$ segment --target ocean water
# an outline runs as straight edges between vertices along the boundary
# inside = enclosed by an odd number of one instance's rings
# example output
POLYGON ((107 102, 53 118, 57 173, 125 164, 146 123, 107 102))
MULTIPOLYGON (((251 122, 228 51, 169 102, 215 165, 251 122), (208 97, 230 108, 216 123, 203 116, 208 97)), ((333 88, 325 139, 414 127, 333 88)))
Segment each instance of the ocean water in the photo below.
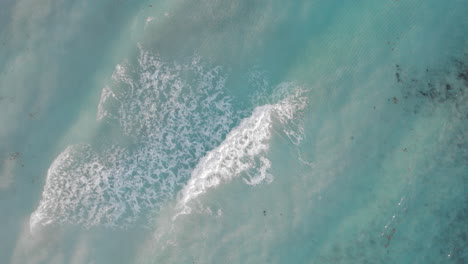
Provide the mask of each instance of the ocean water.
POLYGON ((179 263, 325 263, 468 263, 467 235, 468 227, 468 25, 466 0, 392 0, 386 1, 264 0, 246 1, 184 0, 136 1, 118 0, 80 1, 58 0, 2 0, 0 10, 0 263, 22 264, 179 263))

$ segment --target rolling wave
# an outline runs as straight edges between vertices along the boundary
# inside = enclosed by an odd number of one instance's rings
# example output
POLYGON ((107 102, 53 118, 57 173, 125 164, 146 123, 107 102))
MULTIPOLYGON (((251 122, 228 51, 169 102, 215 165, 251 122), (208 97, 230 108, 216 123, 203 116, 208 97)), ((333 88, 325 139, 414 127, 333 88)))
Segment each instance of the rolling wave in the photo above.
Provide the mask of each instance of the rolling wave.
MULTIPOLYGON (((271 163, 267 156, 269 145, 273 130, 276 127, 285 133, 291 140, 295 144, 299 144, 301 139, 302 127, 296 118, 301 111, 306 107, 307 102, 305 92, 302 88, 297 88, 293 95, 291 95, 275 104, 268 104, 255 108, 251 116, 242 120, 240 124, 229 133, 224 141, 218 146, 201 159, 193 171, 190 179, 180 194, 179 201, 177 206, 180 210, 179 214, 185 214, 190 213, 191 209, 188 204, 201 194, 214 187, 224 182, 228 182, 234 178, 238 177, 244 173, 243 179, 246 184, 255 185, 264 181, 270 182, 274 179, 269 171, 271 163)), ((283 88, 287 88, 286 84, 283 88)))

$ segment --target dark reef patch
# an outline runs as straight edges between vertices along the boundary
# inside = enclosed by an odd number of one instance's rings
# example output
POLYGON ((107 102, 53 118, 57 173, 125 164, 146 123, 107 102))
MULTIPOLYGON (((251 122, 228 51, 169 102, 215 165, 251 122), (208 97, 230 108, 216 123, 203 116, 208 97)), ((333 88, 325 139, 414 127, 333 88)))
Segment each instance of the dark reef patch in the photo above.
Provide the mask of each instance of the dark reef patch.
POLYGON ((426 68, 422 73, 406 70, 400 65, 396 64, 395 76, 397 84, 401 87, 402 91, 403 99, 412 100, 412 109, 406 109, 416 114, 420 112, 425 105, 431 105, 433 109, 437 105, 445 104, 455 107, 455 111, 464 119, 468 118, 468 113, 466 101, 468 100, 467 96, 468 84, 468 53, 461 59, 453 59, 447 65, 440 69, 432 69, 426 68))
POLYGON ((397 63, 396 68, 396 72, 395 74, 397 82, 400 83, 401 81, 401 75, 400 77, 401 73, 401 69, 399 65, 397 63))

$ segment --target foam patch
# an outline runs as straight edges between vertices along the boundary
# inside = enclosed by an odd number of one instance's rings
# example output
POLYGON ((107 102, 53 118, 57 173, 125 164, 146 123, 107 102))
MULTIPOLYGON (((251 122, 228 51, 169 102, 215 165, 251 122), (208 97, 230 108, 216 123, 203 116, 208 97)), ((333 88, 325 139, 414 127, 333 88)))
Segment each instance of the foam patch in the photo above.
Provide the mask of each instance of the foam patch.
POLYGON ((117 122, 124 134, 134 139, 135 145, 131 150, 117 145, 105 147, 103 151, 98 151, 89 145, 80 145, 70 146, 59 155, 49 169, 41 201, 37 209, 32 215, 30 221, 31 230, 54 222, 78 224, 88 227, 99 225, 124 228, 133 225, 141 215, 148 215, 169 199, 184 185, 198 161, 205 153, 219 144, 239 118, 232 110, 231 98, 223 92, 226 74, 221 67, 213 67, 203 64, 199 57, 194 57, 190 62, 181 65, 164 63, 160 58, 142 50, 136 68, 127 63, 117 66, 113 76, 113 83, 103 89, 97 111, 97 119, 101 122, 117 122))

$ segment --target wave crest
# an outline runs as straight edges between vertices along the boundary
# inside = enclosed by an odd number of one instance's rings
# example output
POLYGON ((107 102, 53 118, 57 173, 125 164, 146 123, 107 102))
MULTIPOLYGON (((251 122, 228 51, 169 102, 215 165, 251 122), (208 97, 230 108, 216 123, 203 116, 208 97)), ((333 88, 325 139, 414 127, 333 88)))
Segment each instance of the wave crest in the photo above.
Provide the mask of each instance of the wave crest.
MULTIPOLYGON (((180 194, 179 201, 177 207, 181 210, 179 214, 185 214, 190 212, 189 202, 193 200, 208 189, 229 181, 243 173, 247 174, 243 178, 244 182, 250 185, 255 185, 264 181, 271 182, 273 178, 269 171, 272 162, 267 158, 267 154, 269 147, 269 143, 276 120, 284 133, 289 137, 294 144, 298 144, 301 139, 302 127, 297 119, 298 114, 306 107, 307 99, 304 95, 305 91, 301 88, 297 88, 293 94, 273 105, 269 104, 255 108, 251 116, 242 120, 240 124, 229 133, 221 144, 202 158, 193 171, 190 179, 180 194)), ((287 86, 279 87, 280 92, 287 86)))

